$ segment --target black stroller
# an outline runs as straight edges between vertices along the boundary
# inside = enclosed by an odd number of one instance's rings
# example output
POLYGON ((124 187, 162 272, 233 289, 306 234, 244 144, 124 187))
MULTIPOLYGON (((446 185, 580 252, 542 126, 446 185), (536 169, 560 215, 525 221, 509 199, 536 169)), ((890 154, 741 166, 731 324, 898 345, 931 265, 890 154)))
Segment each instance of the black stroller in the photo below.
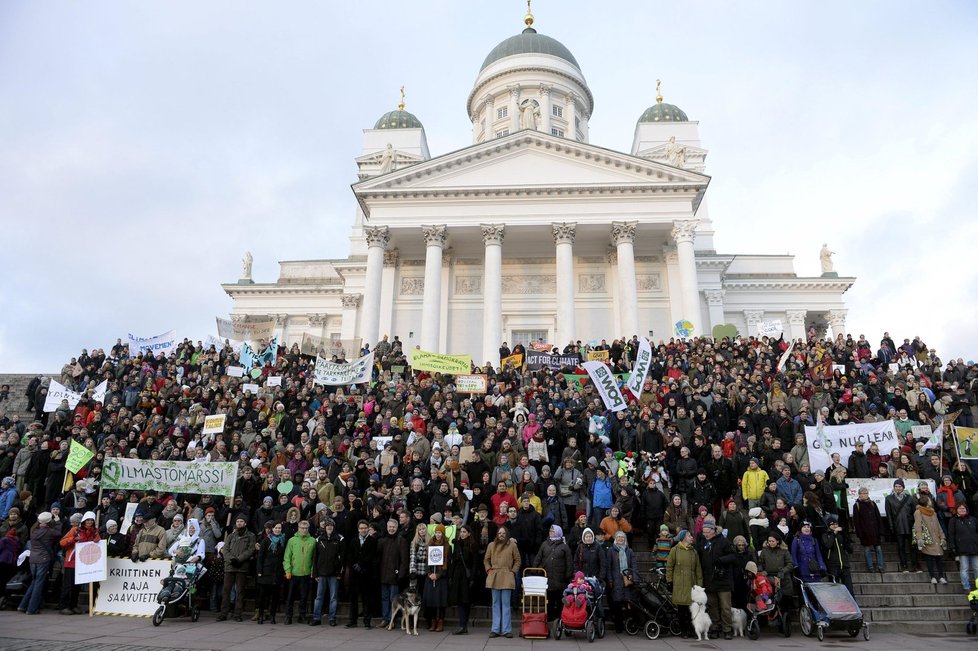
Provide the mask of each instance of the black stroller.
POLYGON ((157 596, 157 601, 160 605, 154 613, 152 620, 154 626, 160 626, 167 615, 175 616, 182 602, 186 600, 186 608, 192 622, 199 621, 200 609, 195 605, 196 585, 200 578, 207 572, 200 563, 187 563, 176 566, 169 577, 164 578, 162 587, 157 596))
POLYGON ((650 613, 652 617, 645 621, 644 630, 646 637, 650 640, 655 640, 665 631, 674 636, 681 635, 681 629, 678 617, 678 611, 671 599, 671 594, 666 585, 664 568, 656 568, 652 581, 639 583, 635 586, 637 597, 644 611, 650 613))

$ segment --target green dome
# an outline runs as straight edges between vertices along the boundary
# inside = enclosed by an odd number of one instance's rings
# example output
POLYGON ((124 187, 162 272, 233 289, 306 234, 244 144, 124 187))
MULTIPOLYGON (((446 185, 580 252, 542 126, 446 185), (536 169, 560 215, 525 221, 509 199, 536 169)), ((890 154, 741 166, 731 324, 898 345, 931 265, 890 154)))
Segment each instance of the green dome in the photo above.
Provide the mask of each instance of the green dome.
POLYGON ((653 105, 644 112, 639 119, 639 123, 663 122, 667 121, 676 122, 685 122, 689 121, 687 115, 679 108, 671 104, 659 102, 653 105))
POLYGON ((520 34, 507 38, 490 51, 483 63, 480 72, 494 62, 507 57, 522 54, 546 54, 560 58, 568 62, 580 70, 580 66, 571 52, 560 42, 550 37, 538 33, 532 27, 528 27, 520 34))
POLYGON ((374 129, 396 129, 423 128, 423 126, 416 116, 402 109, 398 109, 386 113, 378 119, 375 125, 374 129))

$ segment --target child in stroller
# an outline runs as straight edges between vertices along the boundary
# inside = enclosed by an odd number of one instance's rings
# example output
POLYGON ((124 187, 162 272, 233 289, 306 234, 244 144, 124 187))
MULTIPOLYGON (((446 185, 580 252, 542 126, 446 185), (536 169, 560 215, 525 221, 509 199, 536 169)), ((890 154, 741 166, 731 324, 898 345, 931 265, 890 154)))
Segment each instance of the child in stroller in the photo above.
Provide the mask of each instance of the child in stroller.
POLYGON ((583 572, 577 571, 563 594, 561 616, 555 627, 555 636, 558 640, 564 633, 579 632, 584 632, 591 642, 595 637, 603 639, 605 630, 604 613, 601 606, 603 593, 603 586, 595 577, 585 577, 583 572))
POLYGON ((745 568, 747 575, 751 582, 751 596, 754 601, 754 614, 766 612, 774 606, 773 598, 774 594, 774 589, 768 579, 763 575, 758 573, 757 565, 752 561, 747 561, 745 568))
POLYGON ((157 596, 157 601, 160 605, 153 617, 153 624, 158 627, 166 617, 168 607, 176 608, 185 598, 188 613, 193 621, 197 621, 200 612, 194 601, 196 597, 196 584, 206 571, 202 563, 204 552, 204 542, 198 539, 194 540, 188 536, 184 536, 169 549, 172 560, 170 576, 163 579, 162 587, 157 596))
POLYGON ((563 604, 568 607, 576 607, 580 608, 585 606, 594 593, 591 584, 587 581, 583 572, 577 571, 571 581, 563 592, 563 604))

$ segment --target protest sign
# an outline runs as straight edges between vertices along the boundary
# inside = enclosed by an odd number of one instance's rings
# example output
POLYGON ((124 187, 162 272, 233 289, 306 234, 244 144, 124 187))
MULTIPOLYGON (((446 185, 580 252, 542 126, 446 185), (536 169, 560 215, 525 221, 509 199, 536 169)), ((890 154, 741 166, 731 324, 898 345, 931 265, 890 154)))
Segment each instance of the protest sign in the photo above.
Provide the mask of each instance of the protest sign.
POLYGON ((169 576, 171 563, 167 560, 150 560, 136 563, 127 558, 109 558, 107 562, 107 577, 100 584, 94 610, 95 614, 139 616, 146 617, 152 616, 158 606, 156 598, 162 587, 163 579, 169 576))
POLYGON ((471 372, 471 355, 454 355, 434 353, 417 349, 408 350, 412 368, 416 371, 423 370, 448 374, 464 374, 471 372))
POLYGON ((957 442, 960 459, 978 459, 978 429, 974 428, 956 426, 952 428, 957 442))
POLYGON ((583 367, 587 372, 609 410, 613 412, 620 411, 627 408, 627 402, 618 387, 616 379, 608 366, 601 362, 591 361, 583 363, 583 367))
POLYGON ((247 317, 243 320, 233 322, 227 319, 216 318, 218 334, 221 338, 244 342, 270 339, 273 335, 276 322, 275 318, 270 318, 262 316, 247 317))
POLYGON ((473 463, 478 461, 478 456, 476 453, 474 446, 463 446, 460 448, 459 459, 459 463, 473 462, 473 463))
POLYGON ((758 333, 760 337, 778 337, 783 331, 783 325, 781 319, 775 319, 771 320, 763 321, 757 323, 758 333))
POLYGON ((220 433, 224 431, 227 414, 217 414, 215 415, 210 415, 205 417, 202 433, 206 435, 220 433))
POLYGON ((317 358, 314 374, 314 383, 330 386, 334 386, 369 382, 372 374, 374 353, 370 352, 365 356, 353 362, 347 363, 337 363, 328 361, 321 357, 317 358))
POLYGON ((436 546, 429 546, 427 549, 427 564, 430 566, 442 566, 445 562, 444 553, 445 547, 441 545, 436 546))
POLYGON ((227 369, 227 375, 230 377, 240 378, 244 376, 245 369, 240 366, 228 366, 227 369))
POLYGON ((256 351, 248 342, 244 342, 240 351, 239 363, 245 371, 249 371, 255 364, 258 357, 256 351))
POLYGON ((317 336, 304 332, 300 348, 300 354, 314 357, 318 356, 331 360, 334 356, 338 359, 349 360, 359 358, 362 347, 362 339, 358 338, 350 339, 336 339, 317 336))
POLYGON ((777 369, 780 372, 785 366, 787 362, 793 351, 794 346, 793 342, 788 342, 787 348, 784 352, 779 359, 777 369))
POLYGON ((645 380, 651 367, 652 355, 651 345, 647 338, 643 337, 640 340, 635 363, 627 383, 627 387, 637 400, 640 398, 644 387, 645 380))
POLYGON ((155 490, 163 492, 219 495, 229 497, 233 495, 237 474, 237 462, 207 462, 159 461, 137 459, 109 458, 104 461, 102 476, 102 487, 106 489, 145 490, 155 490))
POLYGON ((260 393, 260 388, 258 384, 252 383, 246 383, 241 386, 243 392, 250 392, 252 396, 256 396, 260 393))
POLYGON ((598 361, 605 362, 609 361, 610 357, 610 351, 606 350, 592 350, 587 352, 587 361, 598 361))
MULTIPOLYGON (((57 410, 60 405, 62 400, 67 400, 69 408, 74 410, 82 398, 82 394, 69 389, 52 378, 50 382, 43 407, 43 412, 53 412, 57 410)), ((108 389, 108 381, 104 380, 93 389, 91 396, 93 400, 104 403, 105 396, 108 389)))
MULTIPOLYGON (((564 373, 563 376, 569 388, 580 390, 590 381, 589 375, 583 374, 574 374, 564 373)), ((627 382, 629 379, 631 374, 625 373, 623 374, 615 374, 616 381, 627 382)))
POLYGON ((83 445, 72 439, 70 445, 68 458, 65 463, 65 467, 72 473, 76 473, 90 461, 94 457, 94 453, 83 445))
POLYGON ((456 392, 460 393, 473 393, 484 394, 487 392, 488 376, 484 374, 468 374, 464 375, 457 375, 455 379, 456 392))
POLYGON ((74 584, 78 585, 107 580, 107 541, 103 540, 98 542, 79 542, 75 544, 75 571, 74 584))
POLYGON ((674 326, 674 332, 677 337, 684 338, 690 337, 694 331, 694 325, 689 321, 684 319, 676 322, 674 326))
POLYGON ((845 374, 845 365, 843 364, 834 364, 833 363, 832 368, 833 373, 837 371, 843 374, 845 374))
POLYGON ((508 368, 517 369, 521 369, 523 365, 523 354, 517 353, 503 358, 500 363, 500 368, 504 370, 508 368))
POLYGON ((581 362, 577 354, 560 355, 554 355, 532 351, 528 351, 526 355, 526 363, 529 370, 540 370, 544 368, 549 368, 552 370, 559 370, 565 367, 575 367, 581 362))
POLYGON ((126 506, 124 517, 119 529, 119 532, 123 535, 127 534, 133 522, 134 516, 139 503, 129 502, 126 506))
POLYGON ((203 349, 206 350, 213 346, 216 351, 220 352, 229 343, 233 351, 239 354, 242 344, 243 343, 218 338, 213 335, 208 335, 202 342, 203 349))
POLYGON ((152 337, 140 337, 130 333, 128 335, 130 357, 137 357, 144 353, 146 353, 154 356, 160 353, 168 354, 174 351, 177 341, 176 330, 171 330, 162 334, 152 337))
MULTIPOLYGON (((881 513, 885 518, 885 500, 887 496, 893 493, 893 483, 896 478, 854 478, 846 477, 849 511, 851 515, 860 489, 866 487, 869 491, 869 499, 876 503, 881 513)), ((934 480, 915 480, 907 479, 905 483, 905 492, 912 497, 917 496, 919 481, 925 481, 929 485, 930 495, 936 495, 936 489, 934 480)))
POLYGON ((532 350, 538 352, 547 352, 551 351, 553 347, 549 343, 539 342, 531 342, 529 345, 532 350))
POLYGON ((868 452, 870 445, 876 442, 881 453, 886 454, 895 447, 900 445, 893 421, 886 420, 878 423, 857 423, 835 426, 824 426, 824 447, 815 426, 806 426, 805 430, 811 470, 823 470, 831 466, 831 453, 839 453, 841 464, 847 465, 850 453, 854 450, 856 442, 862 442, 865 446, 864 451, 868 452))
POLYGON ((283 376, 268 376, 266 383, 266 387, 278 387, 282 385, 283 376))

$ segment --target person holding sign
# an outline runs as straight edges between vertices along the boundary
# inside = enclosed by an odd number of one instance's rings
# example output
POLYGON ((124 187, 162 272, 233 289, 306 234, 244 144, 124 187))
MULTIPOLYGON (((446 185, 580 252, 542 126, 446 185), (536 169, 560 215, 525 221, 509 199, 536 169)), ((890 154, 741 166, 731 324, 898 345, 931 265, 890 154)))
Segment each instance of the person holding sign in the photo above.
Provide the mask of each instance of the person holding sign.
POLYGON ((427 546, 427 555, 426 572, 423 593, 423 605, 429 609, 430 631, 437 632, 443 631, 444 624, 445 610, 448 604, 448 582, 447 578, 450 558, 450 547, 445 534, 445 526, 437 523, 427 546))
POLYGON ((77 526, 71 528, 60 540, 60 546, 64 552, 63 579, 60 602, 60 611, 62 615, 82 614, 84 610, 77 606, 81 587, 75 584, 75 547, 77 543, 88 542, 98 542, 100 538, 95 522, 96 518, 94 512, 88 511, 82 517, 82 522, 77 526))

